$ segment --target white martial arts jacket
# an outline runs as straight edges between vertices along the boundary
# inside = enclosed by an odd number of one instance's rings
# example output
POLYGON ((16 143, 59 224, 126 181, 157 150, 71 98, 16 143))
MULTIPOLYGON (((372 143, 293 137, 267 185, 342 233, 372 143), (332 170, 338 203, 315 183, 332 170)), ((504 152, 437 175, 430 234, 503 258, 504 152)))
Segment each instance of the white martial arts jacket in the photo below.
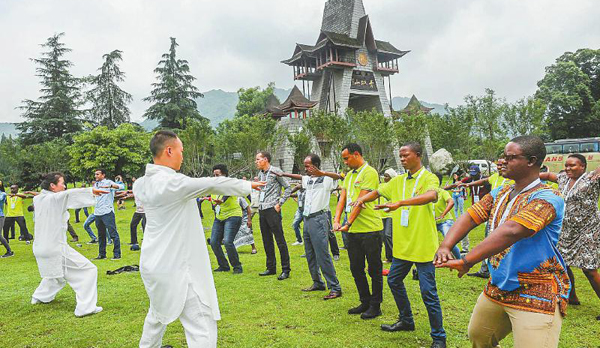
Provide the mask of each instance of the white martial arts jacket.
POLYGON ((66 233, 67 229, 67 225, 70 215, 68 210, 93 206, 95 203, 95 198, 92 192, 92 188, 82 188, 56 192, 42 190, 41 193, 33 198, 35 222, 35 236, 33 244, 33 253, 36 258, 41 278, 59 278, 64 277, 64 266, 65 259, 70 252, 77 252, 68 245, 66 233))
POLYGON ((189 284, 199 296, 201 302, 210 307, 215 320, 220 320, 220 314, 210 261, 201 220, 195 198, 211 194, 238 196, 245 196, 251 193, 251 183, 226 177, 210 178, 191 178, 164 166, 148 164, 144 176, 135 181, 133 189, 134 195, 144 206, 147 221, 141 248, 140 271, 150 302, 151 309, 157 320, 164 324, 168 324, 177 319, 183 311, 189 284))

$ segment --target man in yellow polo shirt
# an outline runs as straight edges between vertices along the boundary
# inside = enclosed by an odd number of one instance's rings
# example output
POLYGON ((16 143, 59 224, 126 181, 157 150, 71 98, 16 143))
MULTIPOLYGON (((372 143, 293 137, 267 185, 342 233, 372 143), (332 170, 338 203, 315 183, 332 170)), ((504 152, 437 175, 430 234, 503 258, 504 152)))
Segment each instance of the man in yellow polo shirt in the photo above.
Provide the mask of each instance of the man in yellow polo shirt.
MULTIPOLYGON (((238 197, 232 196, 212 195, 211 198, 215 212, 215 218, 211 233, 210 244, 219 266, 214 272, 230 272, 230 262, 233 269, 233 274, 239 274, 243 272, 242 266, 234 243, 235 237, 239 230, 242 222, 242 211, 238 201, 238 197), (223 252, 221 244, 223 244, 227 252, 228 261, 223 252)), ((213 167, 213 177, 228 177, 228 170, 226 165, 222 164, 218 164, 213 167)))
POLYGON ((371 319, 381 315, 380 305, 382 301, 383 279, 382 272, 383 266, 381 258, 382 241, 381 236, 383 226, 380 213, 374 210, 375 203, 368 203, 363 206, 353 206, 352 203, 371 192, 378 190, 379 178, 377 171, 364 160, 361 147, 357 144, 349 143, 342 150, 342 157, 345 163, 350 169, 341 185, 342 189, 336 211, 333 227, 334 231, 348 232, 348 252, 350 267, 359 295, 361 304, 349 310, 348 314, 361 314, 361 319, 371 319), (365 258, 368 263, 368 271, 372 284, 372 291, 370 291, 365 271, 365 258), (347 220, 343 226, 339 223, 344 212, 348 213, 347 220))
POLYGON ((3 231, 5 239, 9 239, 8 233, 12 228, 13 234, 10 239, 14 239, 14 227, 15 223, 19 225, 20 231, 20 236, 18 240, 25 241, 29 244, 32 239, 33 241, 33 236, 29 233, 24 215, 23 204, 23 199, 28 198, 28 196, 19 192, 19 186, 15 184, 10 187, 11 191, 7 198, 6 203, 7 206, 5 224, 4 222, 3 231))
POLYGON ((401 162, 407 173, 394 178, 382 189, 372 192, 357 200, 356 205, 368 204, 381 196, 386 197, 391 203, 376 206, 377 209, 383 209, 392 211, 393 226, 393 259, 388 278, 388 284, 393 295, 399 311, 399 319, 395 324, 381 326, 382 330, 391 332, 398 331, 415 331, 415 326, 411 307, 403 281, 409 272, 413 264, 417 267, 421 293, 422 298, 428 313, 433 341, 431 348, 446 348, 446 335, 443 325, 442 311, 437 291, 433 261, 438 245, 438 238, 434 210, 434 204, 438 198, 438 177, 423 167, 421 161, 422 147, 419 143, 410 142, 400 147, 400 156, 401 162))

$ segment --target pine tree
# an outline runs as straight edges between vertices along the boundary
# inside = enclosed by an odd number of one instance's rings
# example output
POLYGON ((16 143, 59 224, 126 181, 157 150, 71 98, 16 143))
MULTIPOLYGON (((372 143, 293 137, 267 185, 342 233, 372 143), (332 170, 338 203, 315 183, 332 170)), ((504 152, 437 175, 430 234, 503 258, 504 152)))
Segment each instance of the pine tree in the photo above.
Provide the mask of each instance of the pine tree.
POLYGON ((24 111, 23 116, 26 120, 17 126, 21 133, 20 137, 25 144, 36 144, 59 138, 66 137, 68 141, 72 135, 82 129, 80 117, 82 113, 79 109, 82 101, 80 89, 82 80, 75 77, 69 72, 69 68, 73 66, 72 62, 63 58, 65 54, 71 51, 59 40, 64 36, 64 32, 48 38, 41 46, 47 49, 39 59, 31 59, 35 64, 40 65, 36 69, 37 75, 41 80, 41 95, 37 101, 29 100, 23 100, 24 105, 20 107, 24 111))
POLYGON ((145 111, 144 116, 149 119, 158 120, 161 127, 175 129, 186 129, 186 120, 203 118, 198 111, 195 99, 203 96, 192 83, 196 79, 189 73, 190 69, 187 60, 176 59, 176 49, 178 45, 175 38, 171 38, 171 44, 169 52, 162 55, 162 59, 159 61, 158 66, 154 71, 157 75, 158 82, 152 84, 153 89, 150 96, 144 99, 144 101, 155 103, 145 111))
POLYGON ((132 101, 132 96, 120 88, 118 83, 124 81, 125 73, 121 71, 118 64, 122 59, 122 51, 115 50, 111 52, 103 55, 104 62, 101 68, 99 68, 100 74, 89 77, 89 81, 93 87, 86 94, 87 100, 91 102, 92 107, 88 112, 89 118, 93 123, 113 129, 123 123, 129 122, 130 111, 127 104, 132 101))

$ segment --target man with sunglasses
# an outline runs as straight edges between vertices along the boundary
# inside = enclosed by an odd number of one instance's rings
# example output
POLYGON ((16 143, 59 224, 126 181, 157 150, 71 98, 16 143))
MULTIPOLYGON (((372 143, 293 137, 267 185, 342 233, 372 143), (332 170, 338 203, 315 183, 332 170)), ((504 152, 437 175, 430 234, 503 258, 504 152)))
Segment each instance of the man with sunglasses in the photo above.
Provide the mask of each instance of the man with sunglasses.
POLYGON ((549 187, 540 181, 539 172, 546 155, 544 143, 540 138, 533 136, 523 136, 512 139, 505 147, 505 165, 500 168, 505 178, 514 180, 516 184, 498 187, 476 204, 468 209, 468 214, 463 214, 450 230, 436 253, 435 266, 458 270, 458 276, 462 277, 477 263, 489 258, 490 279, 474 308, 469 325, 468 332, 473 347, 496 347, 502 339, 512 332, 515 347, 557 347, 563 318, 565 314, 571 286, 563 259, 556 247, 561 230, 564 213, 564 200, 549 187), (491 234, 460 260, 454 259, 450 250, 472 230, 485 221, 489 221, 491 234))

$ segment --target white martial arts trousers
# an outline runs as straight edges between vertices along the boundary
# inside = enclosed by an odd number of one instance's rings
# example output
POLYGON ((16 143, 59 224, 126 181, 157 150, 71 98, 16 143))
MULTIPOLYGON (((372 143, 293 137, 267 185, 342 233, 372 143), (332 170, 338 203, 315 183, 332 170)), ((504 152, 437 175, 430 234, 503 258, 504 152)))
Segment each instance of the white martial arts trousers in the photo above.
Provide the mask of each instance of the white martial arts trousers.
POLYGON ((69 250, 65 258, 64 269, 64 278, 42 278, 42 280, 32 296, 32 303, 39 301, 45 303, 53 301, 58 292, 68 283, 70 287, 75 291, 77 304, 74 312, 76 316, 82 316, 97 312, 97 299, 98 295, 97 290, 97 267, 81 254, 69 250))
MULTIPOLYGON (((185 332, 187 344, 188 348, 213 348, 217 347, 217 322, 213 318, 212 312, 210 308, 201 302, 199 296, 195 293, 190 285, 188 288, 187 299, 183 310, 179 318, 185 332)), ((146 317, 139 346, 141 348, 160 348, 162 344, 162 339, 168 325, 160 323, 154 316, 151 307, 146 317)))

